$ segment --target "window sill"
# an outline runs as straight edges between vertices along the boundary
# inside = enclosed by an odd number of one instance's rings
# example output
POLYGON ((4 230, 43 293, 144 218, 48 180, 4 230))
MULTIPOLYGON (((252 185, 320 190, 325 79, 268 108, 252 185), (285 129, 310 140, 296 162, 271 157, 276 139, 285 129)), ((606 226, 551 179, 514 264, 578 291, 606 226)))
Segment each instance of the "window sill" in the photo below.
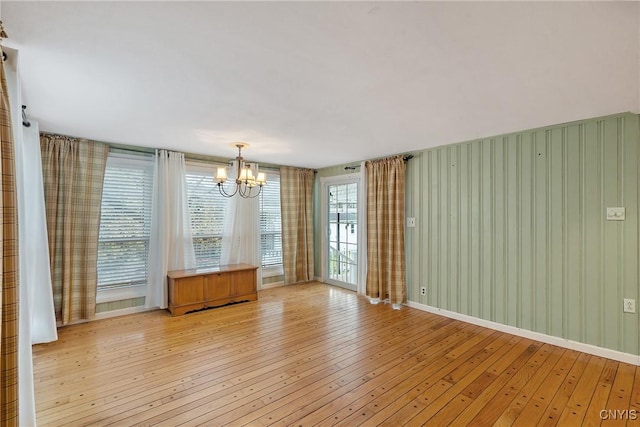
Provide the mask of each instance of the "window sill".
POLYGON ((139 285, 135 286, 130 286, 118 288, 102 290, 98 290, 96 296, 96 303, 104 303, 116 301, 120 301, 124 300, 137 298, 146 296, 146 285, 139 285))

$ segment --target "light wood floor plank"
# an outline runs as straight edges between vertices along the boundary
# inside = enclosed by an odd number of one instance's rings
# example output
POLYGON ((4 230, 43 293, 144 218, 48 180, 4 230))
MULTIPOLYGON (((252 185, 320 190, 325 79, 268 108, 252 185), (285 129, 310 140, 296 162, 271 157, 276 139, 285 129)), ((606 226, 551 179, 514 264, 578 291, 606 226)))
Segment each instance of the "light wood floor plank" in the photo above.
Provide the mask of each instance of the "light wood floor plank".
MULTIPOLYGON (((547 365, 552 367, 552 363, 547 363, 554 347, 547 345, 541 345, 528 359, 524 353, 521 359, 524 363, 520 364, 513 364, 501 374, 502 381, 498 380, 486 388, 478 398, 456 419, 469 424, 482 425, 497 424, 501 414, 505 411, 510 404, 519 397, 526 400, 528 386, 535 386, 535 376, 540 373, 542 367, 547 365)), ((542 369, 541 377, 546 370, 542 369)), ((536 348, 531 346, 531 351, 536 348)))
POLYGON ((601 424, 600 413, 604 408, 607 408, 607 403, 619 364, 617 361, 607 360, 605 364, 593 394, 586 413, 583 425, 586 426, 598 426, 601 424))
POLYGON ((535 391, 531 400, 526 404, 513 424, 514 426, 525 427, 540 423, 547 407, 553 399, 557 391, 562 385, 581 353, 567 350, 563 352, 563 357, 558 361, 542 383, 535 391))
MULTIPOLYGON (((614 411, 615 417, 609 415, 606 422, 606 426, 626 426, 631 417, 626 413, 630 408, 630 403, 631 395, 636 367, 628 364, 620 363, 616 373, 614 382, 607 403, 603 408, 614 411)), ((637 413, 634 419, 636 424, 640 425, 640 413, 637 413)))
POLYGON ((560 416, 559 423, 566 425, 572 424, 575 425, 582 425, 586 411, 597 386, 601 373, 604 368, 606 360, 602 358, 592 357, 591 361, 581 375, 576 386, 575 392, 570 396, 566 405, 560 416))
POLYGON ((583 373, 593 362, 592 356, 585 354, 580 354, 562 383, 556 388, 551 388, 551 384, 546 384, 547 391, 553 395, 553 399, 549 402, 545 402, 546 409, 540 420, 540 424, 546 426, 558 425, 560 416, 567 407, 569 399, 573 396, 580 378, 583 373))
MULTIPOLYGON (((640 411, 640 376, 636 367, 513 336, 405 307, 398 311, 385 304, 371 305, 366 299, 351 292, 314 282, 259 291, 259 300, 175 317, 164 311, 153 311, 60 328, 58 342, 34 346, 34 369, 38 423, 43 426, 149 426, 290 425, 294 426, 415 425, 554 425, 565 422, 599 426, 601 409, 640 411)), ((605 425, 617 425, 610 419, 605 425)))
MULTIPOLYGON (((514 377, 518 382, 526 379, 525 384, 511 384, 503 388, 503 393, 516 393, 515 397, 504 410, 494 425, 497 426, 511 426, 515 421, 532 398, 535 391, 540 387, 554 367, 557 362, 563 357, 566 351, 563 349, 547 345, 542 347, 548 351, 547 357, 539 360, 534 360, 534 364, 538 367, 529 379, 519 371, 514 377)), ((496 399, 497 403, 501 402, 504 404, 509 399, 496 399)), ((535 367, 530 365, 526 371, 529 371, 535 367)))

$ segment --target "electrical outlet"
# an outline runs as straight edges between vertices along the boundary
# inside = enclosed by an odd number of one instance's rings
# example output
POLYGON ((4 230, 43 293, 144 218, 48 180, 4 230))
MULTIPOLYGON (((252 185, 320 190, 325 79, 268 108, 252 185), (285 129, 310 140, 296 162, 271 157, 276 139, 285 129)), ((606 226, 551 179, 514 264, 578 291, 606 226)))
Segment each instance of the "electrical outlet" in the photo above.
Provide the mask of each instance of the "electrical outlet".
POLYGON ((624 221, 626 216, 625 207, 608 207, 606 210, 606 219, 610 221, 624 221))
POLYGON ((421 295, 426 295, 426 287, 421 287, 420 291, 421 295))
POLYGON ((623 302, 623 311, 626 313, 636 313, 635 303, 636 303, 635 299, 631 299, 625 298, 623 302))
POLYGON ((416 226, 416 221, 415 217, 407 217, 407 227, 412 228, 416 226))

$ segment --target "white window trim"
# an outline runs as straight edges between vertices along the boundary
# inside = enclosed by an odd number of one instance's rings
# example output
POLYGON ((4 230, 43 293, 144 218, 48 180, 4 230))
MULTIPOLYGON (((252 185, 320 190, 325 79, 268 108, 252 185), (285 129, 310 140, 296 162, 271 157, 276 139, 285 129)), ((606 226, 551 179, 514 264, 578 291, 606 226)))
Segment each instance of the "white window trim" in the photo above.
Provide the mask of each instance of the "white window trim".
MULTIPOLYGON (((261 266, 262 277, 266 278, 278 276, 283 276, 284 274, 283 260, 281 256, 281 263, 277 265, 266 266, 261 266)), ((269 185, 269 177, 277 176, 279 183, 280 181, 280 170, 273 168, 266 167, 264 168, 260 168, 260 171, 265 172, 267 177, 267 185, 269 185)), ((280 233, 282 236, 282 229, 280 233)))
MULTIPOLYGON (((112 289, 96 288, 96 303, 103 303, 133 299, 146 296, 147 284, 137 284, 139 285, 124 286, 112 289)), ((153 154, 148 154, 144 153, 140 154, 130 154, 118 152, 110 152, 108 156, 118 159, 118 163, 123 164, 139 165, 141 161, 148 162, 147 167, 152 168, 154 167, 154 158, 153 154)))
POLYGON ((358 225, 359 229, 358 234, 358 282, 355 286, 357 293, 365 294, 366 274, 366 257, 364 261, 360 254, 366 253, 366 229, 361 225, 366 223, 365 199, 363 183, 366 176, 364 173, 365 168, 363 166, 359 172, 329 177, 320 177, 320 183, 321 211, 320 218, 321 240, 320 244, 321 248, 320 261, 321 259, 321 275, 320 280, 328 283, 332 283, 342 286, 342 283, 332 281, 329 277, 328 268, 328 259, 327 255, 329 242, 329 231, 328 206, 329 198, 327 192, 328 185, 340 184, 357 183, 358 187, 358 225), (364 228, 364 232, 360 231, 364 228))
MULTIPOLYGON (((208 161, 191 159, 185 161, 186 171, 187 175, 191 174, 202 174, 211 177, 211 183, 215 184, 215 180, 216 172, 218 167, 228 167, 228 164, 218 161, 208 161)), ((192 239, 198 239, 202 238, 206 239, 213 238, 222 238, 222 234, 217 234, 211 233, 204 235, 196 235, 192 233, 192 239)), ((189 203, 188 199, 186 203, 189 203)), ((197 260, 197 253, 196 258, 197 260)))

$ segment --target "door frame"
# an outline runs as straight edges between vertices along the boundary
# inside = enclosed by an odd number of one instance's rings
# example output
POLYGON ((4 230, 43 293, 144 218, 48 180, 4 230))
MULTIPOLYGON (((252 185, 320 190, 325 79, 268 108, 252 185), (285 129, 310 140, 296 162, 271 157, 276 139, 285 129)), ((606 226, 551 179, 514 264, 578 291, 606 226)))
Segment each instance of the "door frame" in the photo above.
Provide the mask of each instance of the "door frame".
POLYGON ((320 177, 321 203, 321 254, 320 258, 321 262, 321 273, 324 282, 360 293, 364 293, 365 285, 363 278, 366 278, 366 236, 364 200, 363 193, 364 188, 363 183, 364 181, 362 173, 350 173, 350 174, 328 177, 320 177), (329 241, 328 237, 329 233, 328 212, 328 193, 327 189, 329 185, 349 184, 350 183, 356 183, 358 190, 357 204, 358 214, 358 236, 357 240, 358 250, 358 263, 357 283, 352 285, 330 279, 328 269, 328 259, 327 254, 329 247, 329 241))

